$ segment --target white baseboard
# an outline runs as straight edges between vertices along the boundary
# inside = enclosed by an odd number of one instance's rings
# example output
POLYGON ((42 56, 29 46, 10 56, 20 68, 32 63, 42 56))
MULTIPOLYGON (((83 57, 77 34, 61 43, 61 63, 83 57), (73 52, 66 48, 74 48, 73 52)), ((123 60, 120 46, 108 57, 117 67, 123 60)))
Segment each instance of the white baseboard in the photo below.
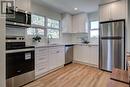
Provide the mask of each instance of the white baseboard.
POLYGON ((89 66, 98 68, 98 65, 88 63, 75 60, 73 60, 73 63, 77 63, 82 64, 89 66))

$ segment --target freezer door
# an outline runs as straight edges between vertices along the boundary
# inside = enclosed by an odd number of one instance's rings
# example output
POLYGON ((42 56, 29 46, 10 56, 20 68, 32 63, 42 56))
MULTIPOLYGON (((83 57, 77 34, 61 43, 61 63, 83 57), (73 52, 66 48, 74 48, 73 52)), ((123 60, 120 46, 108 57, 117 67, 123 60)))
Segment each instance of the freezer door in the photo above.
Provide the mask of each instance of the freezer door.
POLYGON ((125 22, 124 21, 120 21, 118 22, 114 22, 102 23, 100 24, 100 28, 101 30, 100 31, 101 37, 124 37, 124 26, 125 22))
POLYGON ((112 68, 115 68, 124 69, 124 49, 123 51, 124 47, 123 49, 123 43, 121 39, 116 39, 118 40, 113 39, 115 40, 107 39, 102 39, 100 45, 101 43, 100 50, 100 69, 107 70, 108 71, 112 71, 112 68))

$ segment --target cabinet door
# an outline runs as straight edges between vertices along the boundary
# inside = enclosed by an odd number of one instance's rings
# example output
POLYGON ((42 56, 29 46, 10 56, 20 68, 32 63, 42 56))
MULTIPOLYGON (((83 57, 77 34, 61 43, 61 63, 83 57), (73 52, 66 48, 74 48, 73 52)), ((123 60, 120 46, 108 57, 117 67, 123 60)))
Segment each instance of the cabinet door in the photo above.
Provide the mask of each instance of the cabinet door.
POLYGON ((76 33, 88 33, 88 24, 87 26, 88 21, 87 14, 83 13, 82 14, 74 15, 73 18, 73 32, 76 33))
POLYGON ((121 0, 116 2, 115 2, 111 4, 111 8, 113 9, 111 9, 112 17, 113 20, 124 19, 126 18, 126 0, 121 0))
POLYGON ((82 45, 78 45, 74 46, 74 60, 77 61, 84 62, 85 63, 89 63, 90 59, 90 49, 89 51, 88 46, 82 45))
POLYGON ((29 0, 16 0, 16 3, 15 1, 17 9, 23 10, 26 11, 31 12, 31 1, 29 0))
POLYGON ((48 63, 46 62, 42 62, 38 64, 35 66, 35 76, 38 76, 43 74, 48 71, 48 63))
POLYGON ((56 60, 57 62, 56 57, 56 51, 54 47, 50 47, 49 50, 49 70, 55 69, 56 67, 56 60))
POLYGON ((87 19, 88 21, 87 14, 83 13, 85 14, 79 14, 78 17, 79 24, 78 22, 79 27, 79 31, 77 32, 82 33, 88 33, 88 24, 86 23, 88 23, 87 19))
POLYGON ((78 17, 79 16, 75 15, 73 17, 73 27, 72 25, 73 29, 73 33, 78 33, 79 31, 79 24, 78 17))
POLYGON ((65 47, 64 46, 60 46, 58 50, 59 50, 57 53, 57 65, 58 67, 64 65, 65 63, 65 47))
POLYGON ((91 64, 90 60, 91 62, 91 53, 90 55, 91 50, 89 46, 85 45, 87 46, 84 45, 83 47, 84 51, 83 49, 84 53, 85 57, 84 55, 84 60, 87 64, 91 64))
POLYGON ((91 46, 90 49, 91 53, 90 51, 91 58, 91 62, 90 60, 91 64, 98 66, 99 60, 99 55, 98 57, 99 53, 98 46, 91 46))
POLYGON ((74 48, 74 60, 77 61, 83 61, 84 55, 83 50, 81 45, 75 45, 74 48))
POLYGON ((50 71, 52 69, 54 69, 65 64, 65 59, 64 46, 60 46, 56 47, 50 47, 49 50, 49 67, 50 71))
POLYGON ((103 5, 99 7, 100 11, 100 21, 109 21, 111 18, 111 10, 110 12, 111 8, 111 5, 109 4, 105 4, 107 5, 103 5))
POLYGON ((72 16, 68 14, 65 14, 62 21, 62 29, 63 27, 62 33, 72 33, 72 16))
POLYGON ((91 46, 87 45, 89 46, 85 45, 77 45, 75 46, 74 47, 74 60, 77 61, 92 65, 94 65, 98 66, 98 56, 99 58, 98 54, 99 50, 98 52, 98 46, 91 46))

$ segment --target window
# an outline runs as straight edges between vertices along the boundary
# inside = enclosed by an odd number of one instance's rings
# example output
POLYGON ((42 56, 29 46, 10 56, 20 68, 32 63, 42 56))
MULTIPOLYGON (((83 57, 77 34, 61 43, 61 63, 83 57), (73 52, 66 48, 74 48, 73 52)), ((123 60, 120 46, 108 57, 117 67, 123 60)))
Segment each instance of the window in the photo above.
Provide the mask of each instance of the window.
POLYGON ((48 18, 43 17, 38 15, 32 14, 32 18, 31 23, 32 21, 31 25, 32 23, 32 28, 28 28, 27 31, 27 35, 41 35, 49 37, 47 38, 51 38, 58 39, 60 36, 60 21, 58 20, 56 20, 48 18))
POLYGON ((37 35, 43 35, 44 37, 44 32, 45 34, 44 29, 37 28, 37 35))
POLYGON ((36 35, 36 29, 34 28, 27 28, 27 35, 36 35))
POLYGON ((60 21, 58 20, 49 19, 48 17, 47 22, 47 37, 49 38, 55 38, 55 39, 59 38, 60 34, 60 21), (50 37, 50 36, 51 36, 52 37, 50 37))
POLYGON ((28 28, 27 31, 27 35, 43 35, 44 37, 45 33, 44 35, 45 31, 44 33, 45 29, 44 31, 45 21, 45 17, 40 16, 38 15, 32 14, 31 25, 32 23, 32 28, 28 28))
POLYGON ((33 13, 32 17, 31 24, 37 26, 35 25, 40 26, 45 26, 45 17, 40 16, 38 15, 34 15, 33 13))
POLYGON ((98 21, 94 21, 92 22, 91 23, 91 29, 98 29, 99 27, 99 22, 98 21))
POLYGON ((36 28, 28 28, 27 31, 27 35, 40 35, 44 36, 44 29, 36 28))
POLYGON ((59 38, 59 34, 60 36, 59 31, 60 30, 51 29, 47 29, 47 35, 49 38, 59 38), (52 37, 50 37, 50 36, 51 36, 52 37))
POLYGON ((93 21, 91 22, 90 23, 90 38, 91 42, 98 42, 99 30, 99 21, 93 21))
POLYGON ((49 19, 48 17, 47 22, 47 27, 52 28, 54 28, 59 29, 60 27, 59 21, 57 20, 49 19))

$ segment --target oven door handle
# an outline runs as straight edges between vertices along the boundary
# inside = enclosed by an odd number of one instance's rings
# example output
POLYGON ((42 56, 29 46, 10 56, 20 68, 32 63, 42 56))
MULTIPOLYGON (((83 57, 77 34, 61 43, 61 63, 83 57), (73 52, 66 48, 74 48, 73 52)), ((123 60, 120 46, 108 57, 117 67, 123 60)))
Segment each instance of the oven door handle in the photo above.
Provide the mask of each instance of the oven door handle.
POLYGON ((23 49, 11 50, 6 51, 6 54, 11 53, 16 53, 23 52, 32 51, 36 50, 34 48, 30 48, 28 49, 23 49))

